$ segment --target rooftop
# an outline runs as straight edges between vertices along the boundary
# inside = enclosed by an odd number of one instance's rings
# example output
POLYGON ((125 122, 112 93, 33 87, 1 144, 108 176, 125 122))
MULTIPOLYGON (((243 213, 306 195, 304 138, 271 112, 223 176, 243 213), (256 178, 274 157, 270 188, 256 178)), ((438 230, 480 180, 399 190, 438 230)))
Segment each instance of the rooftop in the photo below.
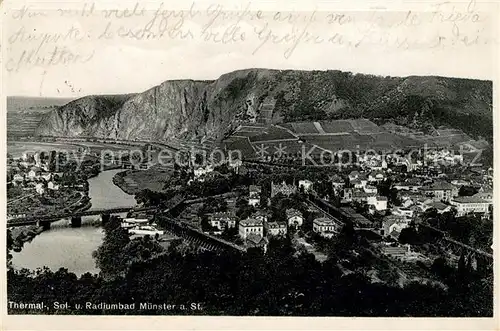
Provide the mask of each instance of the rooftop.
POLYGON ((245 227, 252 227, 263 226, 263 222, 259 220, 257 220, 253 218, 247 218, 247 219, 240 221, 239 225, 245 227))
POLYGON ((286 216, 289 218, 295 216, 302 216, 302 213, 299 211, 295 209, 291 208, 292 209, 287 209, 286 212, 286 216))
POLYGON ((452 190, 455 188, 451 183, 443 182, 436 182, 429 186, 422 188, 425 190, 429 190, 433 191, 438 190, 452 190))
POLYGON ((273 229, 286 228, 286 224, 277 222, 268 222, 267 225, 269 228, 273 229))
POLYGON ((249 187, 249 191, 252 192, 261 192, 261 187, 256 185, 250 185, 249 187))
POLYGON ((314 219, 313 223, 317 224, 318 225, 323 225, 327 226, 332 225, 336 225, 336 223, 332 220, 328 218, 324 217, 322 217, 314 219))
POLYGON ((456 197, 451 200, 460 203, 485 203, 487 202, 483 199, 479 197, 475 196, 463 196, 459 197, 456 197))
POLYGON ((435 208, 438 210, 443 210, 447 208, 448 206, 449 208, 449 206, 441 202, 433 202, 429 204, 430 207, 435 208))

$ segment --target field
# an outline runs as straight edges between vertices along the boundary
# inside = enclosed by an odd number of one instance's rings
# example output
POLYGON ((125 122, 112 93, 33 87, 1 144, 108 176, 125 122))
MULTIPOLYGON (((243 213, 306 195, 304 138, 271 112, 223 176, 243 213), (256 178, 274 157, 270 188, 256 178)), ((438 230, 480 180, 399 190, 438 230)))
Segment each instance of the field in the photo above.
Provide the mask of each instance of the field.
POLYGON ((354 128, 350 122, 351 121, 345 120, 339 120, 337 121, 333 121, 321 122, 321 125, 323 129, 326 133, 331 133, 350 132, 354 132, 354 128))
POLYGON ((318 147, 313 154, 320 153, 322 149, 334 152, 347 149, 352 151, 371 149, 380 151, 424 145, 422 141, 412 138, 388 132, 367 119, 350 120, 297 122, 287 123, 260 129, 261 133, 257 134, 255 127, 246 132, 236 132, 223 143, 227 149, 236 150, 244 150, 244 158, 251 158, 257 156, 254 151, 259 150, 260 145, 266 145, 266 156, 275 153, 282 146, 286 154, 294 154, 301 153, 304 146, 307 152, 315 146, 318 147), (253 150, 248 146, 248 142, 253 146, 253 150), (246 137, 237 140, 241 136, 246 137))
POLYGON ((250 137, 250 141, 253 143, 264 142, 262 141, 284 140, 297 140, 298 138, 290 133, 286 130, 278 127, 273 126, 263 131, 261 134, 250 137))
POLYGON ((298 122, 296 123, 290 123, 290 125, 293 131, 298 134, 306 134, 311 133, 318 134, 320 133, 316 128, 313 122, 298 122))

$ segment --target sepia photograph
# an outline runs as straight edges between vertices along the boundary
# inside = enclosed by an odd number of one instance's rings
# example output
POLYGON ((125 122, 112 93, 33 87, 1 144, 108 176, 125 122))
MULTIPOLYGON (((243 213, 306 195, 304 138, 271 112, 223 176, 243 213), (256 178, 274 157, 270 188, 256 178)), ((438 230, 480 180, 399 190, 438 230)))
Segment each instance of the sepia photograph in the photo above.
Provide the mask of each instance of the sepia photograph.
POLYGON ((9 4, 3 24, 5 119, 6 298, 7 315, 109 315, 347 317, 494 317, 493 91, 497 58, 496 4, 468 2, 426 4, 427 8, 357 10, 342 7, 302 10, 271 8, 268 4, 250 3, 129 3, 111 8, 103 2, 9 4))

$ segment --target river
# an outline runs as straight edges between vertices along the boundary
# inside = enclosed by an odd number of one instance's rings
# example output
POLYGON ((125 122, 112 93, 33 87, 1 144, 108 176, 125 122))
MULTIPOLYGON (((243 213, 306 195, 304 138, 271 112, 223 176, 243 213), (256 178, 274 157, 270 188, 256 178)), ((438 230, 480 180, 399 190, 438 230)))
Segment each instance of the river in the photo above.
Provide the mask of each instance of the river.
MULTIPOLYGON (((80 228, 71 228, 67 226, 67 220, 53 223, 51 229, 43 232, 37 236, 29 243, 25 243, 21 252, 13 252, 12 264, 16 268, 26 268, 34 270, 46 266, 55 272, 62 267, 78 275, 88 272, 95 273, 99 272, 91 253, 96 250, 101 243, 104 235, 101 228, 90 226, 84 226, 80 228)), ((124 170, 118 169, 101 172, 97 177, 89 179, 89 194, 92 204, 92 208, 135 206, 135 201, 134 197, 123 192, 120 188, 113 184, 112 179, 115 174, 124 170)), ((91 218, 95 218, 99 216, 90 216, 82 219, 82 223, 91 218)))

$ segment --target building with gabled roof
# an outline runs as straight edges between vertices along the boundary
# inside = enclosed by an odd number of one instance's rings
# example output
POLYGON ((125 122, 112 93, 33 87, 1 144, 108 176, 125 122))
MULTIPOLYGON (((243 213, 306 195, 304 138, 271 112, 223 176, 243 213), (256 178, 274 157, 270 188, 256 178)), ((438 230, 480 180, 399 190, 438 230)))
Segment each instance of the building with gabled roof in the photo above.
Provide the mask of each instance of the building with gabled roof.
POLYGON ((285 213, 286 213, 287 222, 289 226, 298 227, 302 226, 303 222, 303 216, 301 212, 296 209, 290 208, 291 209, 287 209, 285 213))
POLYGON ((249 234, 256 234, 262 236, 263 236, 263 223, 261 220, 257 220, 253 218, 248 218, 244 220, 240 220, 238 228, 239 236, 244 240, 246 239, 249 234))

